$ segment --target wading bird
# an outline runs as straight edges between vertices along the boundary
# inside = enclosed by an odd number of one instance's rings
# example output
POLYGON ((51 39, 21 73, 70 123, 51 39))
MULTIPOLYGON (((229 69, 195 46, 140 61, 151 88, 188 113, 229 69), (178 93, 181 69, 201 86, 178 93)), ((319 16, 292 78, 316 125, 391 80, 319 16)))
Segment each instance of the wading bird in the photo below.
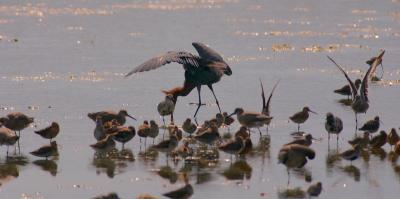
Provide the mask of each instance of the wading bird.
POLYGON ((337 136, 337 144, 338 142, 338 138, 340 133, 343 129, 343 124, 342 120, 338 117, 334 116, 332 113, 328 112, 326 115, 325 129, 327 130, 328 134, 328 143, 330 139, 330 134, 336 134, 337 136))
POLYGON ((338 69, 342 72, 348 81, 351 88, 352 96, 352 102, 351 106, 355 114, 356 126, 355 131, 357 132, 358 123, 357 116, 358 113, 366 113, 369 107, 368 90, 368 78, 371 72, 372 68, 376 67, 379 62, 383 53, 380 56, 379 55, 380 59, 375 59, 374 63, 370 66, 363 79, 361 85, 361 87, 359 93, 355 85, 341 66, 336 63, 333 59, 328 56, 327 56, 329 60, 333 62, 338 69))
POLYGON ((373 57, 371 58, 367 61, 366 62, 369 66, 373 66, 372 65, 375 61, 376 59, 378 62, 374 68, 372 70, 370 76, 371 80, 374 81, 381 80, 383 77, 384 71, 382 62, 383 60, 382 58, 385 52, 385 50, 382 50, 380 54, 376 57, 373 57), (375 74, 376 70, 376 69, 378 65, 381 65, 382 70, 382 74, 380 78, 379 78, 375 76, 372 76, 375 74))
MULTIPOLYGON (((29 117, 26 115, 20 112, 14 112, 10 113, 4 117, 0 118, 0 126, 2 125, 14 131, 15 135, 17 135, 16 131, 18 131, 18 136, 20 139, 20 131, 24 129, 29 126, 29 124, 33 123, 34 122, 34 118, 33 117, 29 117)), ((20 145, 19 140, 18 138, 18 147, 20 150, 20 145)))
POLYGON ((300 124, 306 122, 309 117, 309 112, 316 114, 317 114, 317 113, 311 110, 310 109, 310 108, 306 106, 307 107, 303 107, 302 111, 296 113, 290 117, 289 118, 291 121, 298 124, 298 131, 299 133, 300 125, 300 124))
POLYGON ((199 56, 194 55, 190 53, 182 51, 177 52, 175 51, 171 51, 153 58, 141 64, 125 75, 125 77, 129 76, 135 73, 156 69, 164 65, 174 62, 182 64, 185 71, 185 79, 183 87, 177 87, 167 91, 163 91, 164 93, 173 95, 174 104, 176 104, 178 96, 186 96, 195 88, 197 88, 198 94, 198 104, 194 117, 195 118, 202 104, 201 101, 201 97, 200 93, 202 85, 207 85, 213 94, 220 113, 222 112, 217 98, 214 92, 212 85, 220 81, 221 77, 225 74, 229 76, 233 73, 229 66, 218 53, 202 43, 194 42, 192 44, 197 51, 199 56))
MULTIPOLYGON (((271 116, 270 114, 270 107, 271 99, 275 89, 277 86, 280 80, 277 81, 274 86, 269 96, 267 102, 266 100, 264 92, 263 85, 261 79, 260 80, 261 89, 262 93, 261 94, 262 100, 263 106, 262 104, 262 109, 261 113, 269 117, 271 116)), ((267 134, 268 132, 269 126, 271 121, 272 120, 272 116, 270 121, 267 121, 266 126, 267 124, 267 134)))
POLYGON ((129 113, 125 110, 121 110, 117 113, 113 111, 102 111, 98 112, 88 113, 88 117, 94 121, 96 122, 98 117, 100 117, 101 118, 103 123, 114 120, 115 119, 120 125, 124 125, 126 121, 125 117, 129 117, 133 119, 133 120, 137 120, 135 118, 128 114, 129 113))
POLYGON ((56 122, 52 122, 51 125, 43 129, 34 132, 37 134, 41 136, 46 139, 50 139, 50 144, 52 140, 52 139, 56 137, 58 134, 60 130, 59 124, 56 122))
POLYGON ((12 145, 13 145, 19 140, 19 136, 15 135, 10 129, 3 127, 1 127, 0 130, 0 146, 5 145, 7 146, 7 156, 5 157, 8 157, 9 146, 12 145))

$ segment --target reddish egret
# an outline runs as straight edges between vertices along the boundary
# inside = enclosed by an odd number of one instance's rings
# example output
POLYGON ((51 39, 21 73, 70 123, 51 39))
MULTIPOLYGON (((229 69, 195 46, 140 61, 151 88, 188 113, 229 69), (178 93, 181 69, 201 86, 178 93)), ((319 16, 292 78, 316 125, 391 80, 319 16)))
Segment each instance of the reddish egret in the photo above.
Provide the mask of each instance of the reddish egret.
POLYGON ((353 110, 355 114, 356 126, 355 131, 357 132, 358 123, 357 116, 358 113, 366 113, 369 107, 368 90, 368 78, 371 72, 372 68, 374 68, 378 65, 379 61, 380 60, 381 60, 384 53, 384 51, 383 51, 369 68, 364 77, 361 84, 360 92, 359 93, 355 85, 341 66, 336 63, 333 59, 328 56, 327 56, 329 60, 333 62, 338 69, 343 73, 348 81, 351 88, 352 96, 352 103, 351 105, 353 110))
POLYGON ((194 42, 192 44, 197 51, 199 56, 194 55, 190 53, 182 51, 178 52, 174 51, 170 51, 147 61, 138 66, 128 73, 127 72, 126 77, 135 73, 152 70, 173 62, 182 64, 185 71, 185 79, 183 87, 177 87, 167 91, 164 91, 164 93, 173 95, 174 103, 176 104, 178 96, 186 96, 195 88, 197 88, 198 94, 198 105, 194 116, 195 118, 202 104, 201 101, 201 97, 200 93, 202 85, 207 85, 214 97, 220 113, 222 112, 217 98, 214 92, 212 85, 220 81, 221 77, 225 74, 229 76, 233 73, 229 66, 218 53, 202 43, 194 42))

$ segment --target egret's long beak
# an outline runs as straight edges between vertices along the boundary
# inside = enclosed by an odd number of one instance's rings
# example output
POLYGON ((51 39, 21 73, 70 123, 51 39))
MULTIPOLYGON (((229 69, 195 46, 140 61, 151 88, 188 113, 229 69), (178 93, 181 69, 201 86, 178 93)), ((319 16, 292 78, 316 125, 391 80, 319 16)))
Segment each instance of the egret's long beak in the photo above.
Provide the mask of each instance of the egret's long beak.
POLYGON ((126 115, 131 118, 136 121, 138 120, 136 119, 132 116, 128 114, 126 115))
POLYGON ((237 113, 234 112, 228 115, 228 117, 230 117, 234 115, 235 114, 237 113))

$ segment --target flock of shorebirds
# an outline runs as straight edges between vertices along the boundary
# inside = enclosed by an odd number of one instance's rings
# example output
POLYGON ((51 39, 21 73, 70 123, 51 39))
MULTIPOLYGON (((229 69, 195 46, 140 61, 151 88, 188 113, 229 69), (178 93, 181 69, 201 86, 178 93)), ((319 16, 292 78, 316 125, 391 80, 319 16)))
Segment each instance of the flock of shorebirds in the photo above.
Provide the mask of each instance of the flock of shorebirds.
MULTIPOLYGON (((145 151, 148 137, 153 139, 152 149, 166 153, 168 162, 169 157, 193 160, 194 154, 193 148, 203 144, 209 147, 215 147, 222 151, 235 156, 243 156, 250 152, 253 146, 250 136, 253 129, 257 129, 261 137, 262 135, 260 128, 265 126, 268 135, 268 128, 273 118, 270 111, 271 99, 279 81, 275 83, 268 98, 265 97, 263 85, 260 79, 262 102, 262 110, 258 112, 247 111, 242 108, 237 108, 230 114, 221 111, 220 105, 213 88, 213 84, 219 82, 223 75, 232 75, 232 70, 219 54, 207 46, 201 43, 192 43, 199 55, 194 55, 190 53, 170 51, 147 61, 130 71, 126 76, 145 71, 152 70, 173 62, 183 65, 185 78, 184 85, 170 90, 164 90, 165 99, 158 104, 157 109, 163 120, 163 125, 158 125, 155 120, 145 121, 137 129, 133 126, 124 126, 127 117, 137 120, 125 110, 120 110, 119 112, 107 111, 88 113, 88 117, 96 123, 94 135, 97 142, 90 146, 98 152, 103 153, 115 148, 117 142, 122 143, 122 147, 138 134, 141 144, 143 139, 145 151), (188 118, 179 127, 174 121, 173 114, 178 97, 186 96, 196 87, 198 94, 197 108, 194 115, 195 120, 188 118), (219 111, 216 116, 200 125, 196 122, 196 117, 201 106, 205 105, 201 100, 201 86, 206 84, 212 93, 219 111), (234 114, 241 126, 231 139, 222 139, 219 129, 225 127, 230 130, 229 126, 235 122, 234 114), (164 129, 161 142, 154 144, 154 139, 160 136, 160 129, 164 129), (166 125, 165 116, 170 116, 170 123, 166 125), (184 136, 184 131, 189 136, 184 136)), ((368 147, 379 148, 388 143, 393 147, 395 152, 400 154, 400 140, 395 128, 391 129, 389 134, 382 130, 378 135, 370 137, 379 131, 381 121, 378 116, 366 122, 359 129, 357 115, 361 113, 366 113, 369 107, 368 90, 368 83, 377 67, 382 64, 382 60, 385 50, 378 55, 367 61, 369 67, 362 80, 358 79, 354 82, 350 79, 345 70, 330 57, 328 58, 344 75, 348 81, 346 85, 334 92, 348 97, 348 102, 355 114, 356 132, 354 140, 349 141, 351 148, 339 154, 341 157, 352 162, 360 156, 361 151, 368 147), (366 132, 361 136, 357 136, 357 130, 366 132)), ((309 117, 309 113, 317 114, 307 106, 288 118, 297 125, 297 132, 294 140, 282 146, 278 155, 279 162, 286 166, 289 180, 289 170, 293 168, 301 168, 310 160, 315 158, 316 152, 310 147, 313 139, 312 135, 300 132, 300 125, 306 122, 309 117)), ((33 118, 27 116, 22 113, 14 112, 0 119, 0 145, 6 145, 8 158, 8 147, 17 143, 19 148, 20 131, 27 127, 34 122, 33 118)), ((53 140, 58 134, 61 127, 54 121, 50 126, 35 132, 46 139, 50 139, 50 144, 30 153, 35 156, 47 158, 58 154, 57 143, 53 140)), ((340 134, 343 129, 343 124, 341 119, 332 113, 326 113, 326 119, 325 128, 328 133, 328 143, 331 134, 336 134, 337 142, 340 134)), ((186 185, 180 189, 164 194, 164 196, 171 198, 189 198, 193 193, 193 188, 188 182, 188 176, 184 175, 186 185)), ((318 196, 322 189, 322 182, 317 182, 309 187, 307 193, 311 196, 318 196)), ((111 193, 109 198, 116 198, 111 193)))

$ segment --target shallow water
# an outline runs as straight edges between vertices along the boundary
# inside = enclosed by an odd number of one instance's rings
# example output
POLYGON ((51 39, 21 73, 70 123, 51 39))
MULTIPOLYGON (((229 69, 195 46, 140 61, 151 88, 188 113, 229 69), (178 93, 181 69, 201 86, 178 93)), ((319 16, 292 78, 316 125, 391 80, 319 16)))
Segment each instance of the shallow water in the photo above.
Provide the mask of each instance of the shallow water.
MULTIPOLYGON (((124 74, 150 57, 169 50, 184 50, 195 53, 190 42, 200 40, 222 54, 233 70, 233 75, 222 79, 214 88, 224 111, 230 112, 239 106, 256 111, 262 108, 258 78, 262 78, 267 94, 277 80, 281 79, 272 100, 272 113, 274 119, 270 128, 271 145, 267 148, 245 158, 252 171, 244 174, 242 180, 228 180, 223 174, 230 166, 230 155, 220 152, 216 164, 192 168, 189 179, 194 188, 193 198, 242 198, 277 198, 280 191, 287 188, 286 167, 277 163, 277 155, 281 146, 292 139, 290 133, 296 130, 297 126, 288 122, 288 117, 306 105, 317 112, 302 126, 302 130, 322 139, 311 146, 317 153, 316 158, 308 162, 304 169, 312 175, 313 183, 321 180, 323 187, 322 198, 395 198, 399 193, 399 162, 391 161, 389 144, 383 147, 385 153, 371 154, 369 158, 353 161, 353 167, 344 159, 328 165, 328 155, 336 151, 336 143, 331 140, 330 151, 324 126, 325 113, 330 111, 342 118, 344 125, 337 150, 344 151, 350 147, 346 141, 354 136, 354 116, 351 109, 338 103, 341 97, 331 91, 345 84, 344 76, 327 60, 326 55, 330 55, 348 70, 352 78, 361 77, 367 69, 366 60, 378 54, 380 49, 385 49, 383 82, 370 84, 370 108, 366 115, 360 115, 360 124, 378 114, 383 122, 381 130, 399 126, 400 71, 398 66, 400 30, 400 2, 396 0, 374 1, 370 0, 328 1, 241 1, 237 0, 195 1, 101 1, 83 0, 61 1, 17 1, 8 0, 0 2, 0 114, 5 115, 12 111, 20 111, 35 118, 36 123, 22 132, 21 155, 9 160, 5 159, 6 147, 0 149, 0 198, 89 198, 114 191, 122 198, 132 198, 142 193, 148 193, 158 197, 185 184, 180 180, 173 183, 154 172, 167 164, 165 153, 160 153, 153 159, 144 159, 140 152, 144 150, 136 137, 125 146, 132 152, 110 160, 97 160, 89 144, 94 143, 93 132, 95 124, 86 117, 86 113, 107 109, 125 109, 140 120, 127 122, 137 127, 143 120, 155 119, 161 124, 155 105, 164 98, 159 89, 167 89, 183 83, 183 69, 175 63, 156 70, 123 79, 124 74), (61 123, 61 133, 56 139, 59 145, 60 156, 53 161, 44 162, 28 153, 49 142, 32 133, 54 121, 61 123)), ((175 113, 176 121, 182 121, 194 113, 195 107, 187 105, 198 100, 194 91, 187 97, 179 99, 175 113)), ((310 183, 304 181, 304 171, 291 172, 290 188, 300 187, 306 189, 310 183)), ((217 106, 201 108, 198 119, 202 121, 216 115, 217 106)), ((204 87, 202 95, 205 102, 214 103, 211 93, 204 87)), ((169 160, 169 166, 177 173, 184 165, 182 161, 175 165, 169 160)), ((252 138, 255 145, 259 143, 259 135, 255 132, 252 138)), ((239 128, 236 122, 231 129, 235 131, 239 128)))

